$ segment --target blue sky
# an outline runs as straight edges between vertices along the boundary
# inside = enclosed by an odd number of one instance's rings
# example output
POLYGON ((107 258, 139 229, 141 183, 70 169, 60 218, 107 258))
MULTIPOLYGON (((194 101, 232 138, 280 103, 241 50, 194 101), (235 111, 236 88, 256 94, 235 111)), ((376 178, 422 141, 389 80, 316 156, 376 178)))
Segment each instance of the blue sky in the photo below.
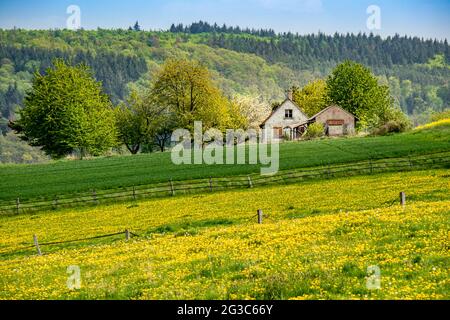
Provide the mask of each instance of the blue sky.
POLYGON ((369 16, 366 11, 370 5, 378 5, 381 10, 381 29, 373 32, 383 36, 392 35, 396 33, 429 38, 450 39, 450 0, 189 0, 129 0, 125 1, 107 0, 90 1, 86 0, 42 0, 38 1, 24 0, 0 0, 0 28, 8 28, 17 27, 31 29, 65 28, 68 15, 65 11, 70 4, 78 5, 81 10, 81 26, 86 29, 105 28, 126 28, 138 20, 143 29, 168 29, 172 23, 189 23, 200 20, 254 28, 271 28, 279 32, 290 31, 303 34, 321 31, 330 34, 337 32, 370 32, 365 23, 369 16))

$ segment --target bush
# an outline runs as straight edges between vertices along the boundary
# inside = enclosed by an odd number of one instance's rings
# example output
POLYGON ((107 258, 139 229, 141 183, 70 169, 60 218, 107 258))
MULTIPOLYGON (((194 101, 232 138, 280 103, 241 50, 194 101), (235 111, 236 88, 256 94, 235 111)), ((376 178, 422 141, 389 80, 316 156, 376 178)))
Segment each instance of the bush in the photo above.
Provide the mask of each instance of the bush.
POLYGON ((304 136, 304 137, 308 139, 312 139, 320 137, 324 135, 324 128, 323 124, 319 123, 316 122, 308 126, 307 130, 304 136))
POLYGON ((370 130, 372 134, 377 135, 385 135, 391 133, 399 133, 407 131, 411 128, 411 121, 400 109, 396 108, 391 108, 384 114, 384 118, 382 122, 379 118, 377 120, 372 122, 371 130, 370 130))
POLYGON ((391 133, 397 133, 404 132, 405 130, 404 125, 400 122, 394 121, 390 121, 378 128, 374 129, 373 134, 378 135, 385 135, 391 133))

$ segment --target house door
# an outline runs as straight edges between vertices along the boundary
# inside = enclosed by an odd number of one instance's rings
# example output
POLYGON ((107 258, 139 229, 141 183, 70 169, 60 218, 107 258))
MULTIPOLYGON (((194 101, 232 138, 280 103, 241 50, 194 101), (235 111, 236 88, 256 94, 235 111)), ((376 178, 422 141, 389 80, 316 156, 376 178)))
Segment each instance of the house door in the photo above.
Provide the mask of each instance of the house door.
POLYGON ((274 127, 273 130, 273 137, 277 139, 282 138, 283 132, 282 128, 280 127, 274 127))

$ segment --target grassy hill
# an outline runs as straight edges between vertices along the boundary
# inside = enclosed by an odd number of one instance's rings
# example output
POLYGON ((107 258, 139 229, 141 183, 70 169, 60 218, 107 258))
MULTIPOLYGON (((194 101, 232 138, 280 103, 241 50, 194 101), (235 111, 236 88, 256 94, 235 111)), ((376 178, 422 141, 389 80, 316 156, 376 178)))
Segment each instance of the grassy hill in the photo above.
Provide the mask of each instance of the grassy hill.
POLYGON ((444 170, 425 171, 344 178, 302 184, 217 193, 192 197, 180 197, 142 202, 134 206, 122 204, 87 209, 43 212, 39 214, 0 218, 0 299, 351 299, 449 299, 450 288, 448 283, 450 258, 448 247, 450 193, 448 172, 444 170), (50 245, 45 243, 91 238, 128 229, 140 236, 126 242, 123 235, 50 245), (68 266, 80 266, 82 287, 78 290, 68 290, 68 266), (367 286, 369 266, 377 266, 381 271, 381 289, 370 290, 367 286), (38 234, 43 256, 36 256, 32 235, 38 234), (399 191, 407 192, 407 205, 403 208, 397 204, 399 191), (258 225, 254 216, 257 209, 262 209, 266 215, 262 225, 258 225))
MULTIPOLYGON (((160 182, 167 182, 171 179, 176 180, 187 180, 213 177, 224 177, 256 173, 260 171, 259 165, 174 165, 171 161, 170 153, 154 153, 156 154, 104 158, 79 161, 60 161, 34 165, 0 165, 0 200, 31 199, 39 197, 53 197, 57 195, 70 194, 89 191, 93 189, 101 190, 150 184, 160 182)), ((379 159, 397 157, 404 157, 446 151, 450 151, 450 126, 444 124, 426 129, 413 131, 409 133, 378 137, 330 139, 302 142, 285 143, 280 145, 280 170, 292 169, 319 166, 327 164, 339 164, 371 159, 379 159)))

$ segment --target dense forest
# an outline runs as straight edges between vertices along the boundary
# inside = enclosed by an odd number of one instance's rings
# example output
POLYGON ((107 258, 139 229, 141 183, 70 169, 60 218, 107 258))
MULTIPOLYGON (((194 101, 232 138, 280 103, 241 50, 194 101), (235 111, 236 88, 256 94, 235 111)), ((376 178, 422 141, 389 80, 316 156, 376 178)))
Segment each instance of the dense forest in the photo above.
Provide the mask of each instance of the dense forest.
POLYGON ((115 105, 124 100, 130 90, 146 88, 166 58, 190 58, 200 61, 211 71, 218 85, 227 96, 251 97, 262 103, 270 104, 283 98, 285 90, 292 86, 302 87, 314 80, 326 77, 337 64, 348 59, 362 63, 372 69, 381 83, 388 85, 395 103, 412 118, 416 125, 426 122, 433 113, 449 108, 450 50, 447 40, 441 41, 396 35, 385 39, 372 34, 339 34, 331 35, 319 34, 303 35, 288 33, 277 34, 272 30, 252 30, 199 22, 188 26, 174 25, 167 31, 142 31, 137 24, 128 30, 107 30, 103 29, 70 31, 66 30, 0 30, 0 130, 5 136, 8 132, 7 121, 15 118, 35 72, 44 73, 54 58, 62 58, 72 64, 83 62, 91 68, 96 79, 101 81, 105 91, 115 105))

